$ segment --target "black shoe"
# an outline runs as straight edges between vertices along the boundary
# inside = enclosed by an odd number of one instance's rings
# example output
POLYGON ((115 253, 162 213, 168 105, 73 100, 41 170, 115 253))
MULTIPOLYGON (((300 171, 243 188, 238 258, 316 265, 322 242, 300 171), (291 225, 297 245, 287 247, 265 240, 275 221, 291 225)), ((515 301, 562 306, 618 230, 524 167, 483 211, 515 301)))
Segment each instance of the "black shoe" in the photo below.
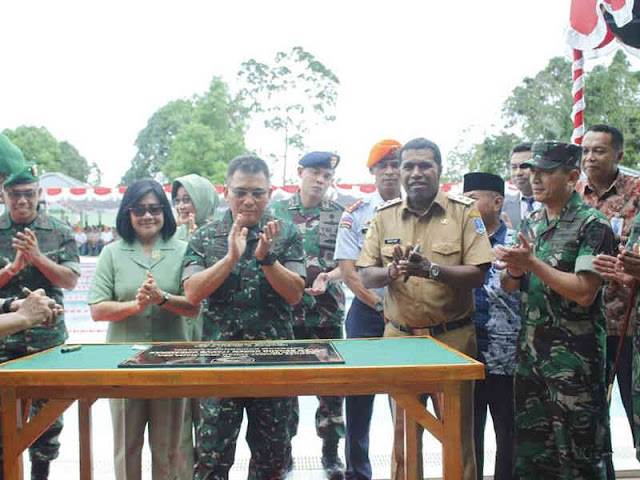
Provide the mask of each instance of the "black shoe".
POLYGON ((31 480, 48 480, 50 464, 50 462, 46 461, 34 461, 31 466, 31 480))
POLYGON ((322 465, 326 475, 329 480, 344 480, 344 475, 345 467, 338 455, 338 440, 323 440, 322 455, 322 465))

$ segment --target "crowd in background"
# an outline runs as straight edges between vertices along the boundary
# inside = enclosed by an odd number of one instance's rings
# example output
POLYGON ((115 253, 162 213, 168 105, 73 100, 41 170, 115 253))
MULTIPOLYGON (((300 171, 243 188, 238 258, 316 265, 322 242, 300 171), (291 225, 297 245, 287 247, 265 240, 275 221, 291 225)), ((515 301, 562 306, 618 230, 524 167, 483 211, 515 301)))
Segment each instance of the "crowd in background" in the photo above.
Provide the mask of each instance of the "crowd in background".
POLYGON ((75 229, 75 239, 81 256, 98 256, 106 245, 118 239, 118 236, 116 228, 103 225, 85 226, 83 229, 79 224, 75 229))

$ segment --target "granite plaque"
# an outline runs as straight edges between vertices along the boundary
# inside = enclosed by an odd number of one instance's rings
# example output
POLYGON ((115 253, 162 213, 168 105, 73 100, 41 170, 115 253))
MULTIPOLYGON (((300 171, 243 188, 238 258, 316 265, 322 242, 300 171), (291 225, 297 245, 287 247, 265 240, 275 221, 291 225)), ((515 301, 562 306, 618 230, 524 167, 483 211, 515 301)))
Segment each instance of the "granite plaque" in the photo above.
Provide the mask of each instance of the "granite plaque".
POLYGON ((275 341, 263 342, 212 342, 206 343, 153 345, 119 364, 118 367, 154 367, 158 368, 175 367, 248 366, 255 365, 325 364, 345 363, 343 359, 330 341, 320 341, 307 342, 279 342, 275 341))

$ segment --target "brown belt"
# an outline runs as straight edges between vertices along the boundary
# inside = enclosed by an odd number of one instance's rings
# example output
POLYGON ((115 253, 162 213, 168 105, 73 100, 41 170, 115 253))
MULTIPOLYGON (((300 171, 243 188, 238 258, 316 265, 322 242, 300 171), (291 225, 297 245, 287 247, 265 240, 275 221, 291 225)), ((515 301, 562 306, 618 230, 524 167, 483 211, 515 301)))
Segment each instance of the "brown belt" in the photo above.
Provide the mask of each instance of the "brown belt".
POLYGON ((394 320, 387 318, 386 320, 396 329, 405 333, 416 336, 426 335, 437 336, 443 333, 461 328, 472 324, 472 318, 467 318, 453 321, 429 327, 414 328, 399 324, 394 320))

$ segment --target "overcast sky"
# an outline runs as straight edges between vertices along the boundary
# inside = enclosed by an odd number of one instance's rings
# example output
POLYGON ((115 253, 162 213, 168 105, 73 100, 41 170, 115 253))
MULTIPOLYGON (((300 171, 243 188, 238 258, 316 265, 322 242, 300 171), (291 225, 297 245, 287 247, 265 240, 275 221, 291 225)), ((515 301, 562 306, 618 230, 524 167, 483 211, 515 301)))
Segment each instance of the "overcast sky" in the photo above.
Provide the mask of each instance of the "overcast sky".
MULTIPOLYGON (((435 140, 445 153, 456 146, 465 128, 488 129, 499 120, 502 103, 525 76, 535 75, 553 56, 566 54, 564 31, 569 15, 569 0, 469 0, 321 1, 170 1, 114 0, 108 2, 7 0, 2 7, 0 91, 0 129, 29 125, 44 126, 58 139, 70 141, 90 163, 96 161, 104 173, 104 185, 116 185, 135 154, 134 140, 153 112, 169 101, 205 91, 213 75, 220 75, 233 87, 237 69, 244 59, 272 60, 274 53, 300 44, 335 72, 341 81, 336 123, 315 129, 309 148, 337 151, 343 159, 337 173, 341 181, 359 183, 371 180, 363 167, 372 144, 387 136, 404 142, 419 135, 435 140)), ((250 148, 260 147, 261 138, 250 134, 246 140, 250 148)))

